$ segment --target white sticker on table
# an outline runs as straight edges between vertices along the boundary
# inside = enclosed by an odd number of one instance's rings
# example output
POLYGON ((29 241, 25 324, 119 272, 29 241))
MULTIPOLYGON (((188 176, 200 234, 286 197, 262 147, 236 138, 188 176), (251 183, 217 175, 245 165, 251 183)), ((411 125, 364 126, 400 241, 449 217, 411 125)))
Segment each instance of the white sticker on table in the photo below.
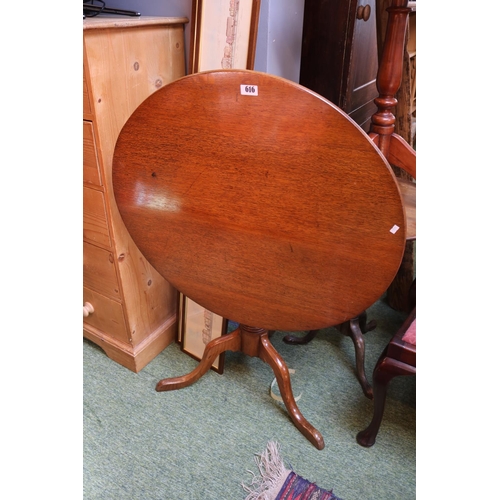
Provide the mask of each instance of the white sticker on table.
POLYGON ((256 85, 240 85, 240 91, 242 95, 258 96, 258 86, 256 85))

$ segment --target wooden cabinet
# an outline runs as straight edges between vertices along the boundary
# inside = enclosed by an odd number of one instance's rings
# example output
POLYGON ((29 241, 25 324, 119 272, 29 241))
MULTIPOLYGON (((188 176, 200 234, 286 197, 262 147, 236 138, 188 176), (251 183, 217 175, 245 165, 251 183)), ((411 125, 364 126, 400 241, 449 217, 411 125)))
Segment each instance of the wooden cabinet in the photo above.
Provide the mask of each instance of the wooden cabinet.
POLYGON ((378 68, 376 8, 376 0, 305 0, 300 77, 300 83, 328 99, 349 114, 364 130, 368 131, 372 114, 377 110, 373 100, 377 97, 376 80, 378 68))
POLYGON ((99 345, 109 357, 136 373, 176 338, 178 292, 156 272, 133 243, 123 223, 114 200, 112 184, 112 161, 115 144, 120 130, 137 106, 158 89, 185 74, 184 31, 187 18, 142 17, 137 19, 118 17, 96 17, 83 20, 83 248, 83 296, 84 310, 83 333, 85 337, 99 345))

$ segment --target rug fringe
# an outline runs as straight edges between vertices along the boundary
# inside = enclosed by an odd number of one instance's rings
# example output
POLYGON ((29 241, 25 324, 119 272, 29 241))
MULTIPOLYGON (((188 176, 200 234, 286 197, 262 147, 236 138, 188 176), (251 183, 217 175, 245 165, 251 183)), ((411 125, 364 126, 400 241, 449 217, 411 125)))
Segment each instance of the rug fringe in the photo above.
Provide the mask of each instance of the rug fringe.
POLYGON ((259 469, 260 477, 255 474, 251 471, 247 471, 253 475, 252 481, 249 486, 242 483, 242 487, 249 493, 245 500, 274 500, 278 494, 282 487, 291 470, 286 469, 280 454, 280 445, 274 441, 269 441, 266 448, 263 453, 255 457, 255 461, 259 469))

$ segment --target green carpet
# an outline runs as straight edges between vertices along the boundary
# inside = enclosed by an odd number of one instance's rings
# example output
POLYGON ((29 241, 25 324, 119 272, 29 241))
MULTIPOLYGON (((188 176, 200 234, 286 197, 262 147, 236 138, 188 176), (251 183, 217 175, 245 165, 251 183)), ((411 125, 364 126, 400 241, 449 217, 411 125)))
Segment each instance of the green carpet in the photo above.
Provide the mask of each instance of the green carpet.
MULTIPOLYGON (((298 405, 305 418, 323 434, 326 449, 318 451, 293 425, 283 404, 269 397, 269 389, 275 374, 262 360, 227 351, 223 376, 211 371, 192 386, 177 391, 157 393, 154 386, 162 378, 183 375, 191 371, 198 363, 180 350, 178 344, 171 344, 137 375, 110 360, 96 345, 83 340, 84 424, 83 463, 84 499, 154 500, 231 500, 244 499, 246 494, 241 485, 251 481, 249 470, 256 472, 254 458, 272 440, 279 442, 284 460, 297 474, 346 500, 379 499, 415 499, 416 453, 416 377, 397 377, 390 385, 385 414, 376 444, 367 450, 356 443, 355 434, 369 423, 373 403, 365 397, 354 374, 354 352, 352 341, 330 327, 321 331, 309 345, 291 346, 281 341, 285 333, 277 332, 270 339, 289 366, 297 371, 291 377, 295 396, 303 393, 298 405)), ((381 350, 403 320, 403 315, 394 311, 381 301, 368 310, 369 319, 377 319, 377 329, 366 334, 366 367, 369 380, 381 350)))

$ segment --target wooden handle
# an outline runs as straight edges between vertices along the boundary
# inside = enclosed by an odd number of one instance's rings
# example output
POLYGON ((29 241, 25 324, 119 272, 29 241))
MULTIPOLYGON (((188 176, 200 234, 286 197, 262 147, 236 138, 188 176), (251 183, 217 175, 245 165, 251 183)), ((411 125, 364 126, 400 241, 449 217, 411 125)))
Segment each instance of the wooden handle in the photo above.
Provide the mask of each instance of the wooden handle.
POLYGON ((91 303, 87 302, 86 301, 83 307, 83 317, 87 317, 94 312, 94 308, 91 303))
POLYGON ((370 17, 371 12, 371 8, 369 4, 365 6, 358 6, 356 16, 358 20, 362 19, 366 22, 370 17))

